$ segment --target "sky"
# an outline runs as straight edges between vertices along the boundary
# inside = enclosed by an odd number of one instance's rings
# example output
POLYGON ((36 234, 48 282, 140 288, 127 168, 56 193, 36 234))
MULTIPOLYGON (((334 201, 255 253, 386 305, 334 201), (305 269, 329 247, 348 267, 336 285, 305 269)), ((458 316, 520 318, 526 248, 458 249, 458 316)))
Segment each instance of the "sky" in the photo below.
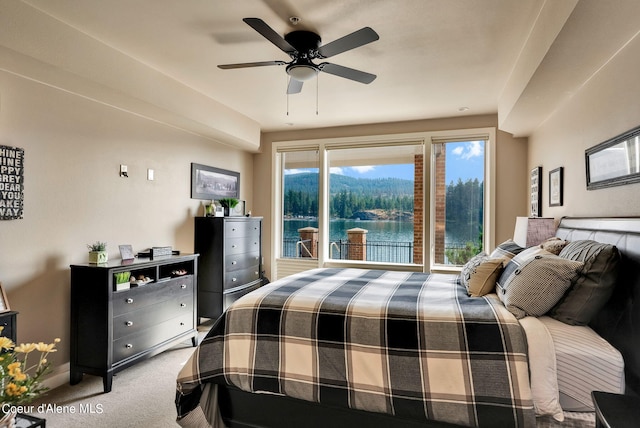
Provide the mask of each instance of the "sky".
MULTIPOLYGON (((447 143, 446 164, 446 169, 447 173, 445 178, 447 185, 451 182, 457 183, 459 177, 463 182, 475 178, 481 181, 483 180, 484 168, 484 142, 476 141, 471 142, 447 143)), ((413 165, 399 165, 384 165, 349 167, 336 167, 331 169, 331 173, 335 173, 358 178, 386 178, 390 177, 399 178, 410 180, 414 180, 414 169, 413 165)), ((286 173, 306 172, 306 170, 290 170, 286 173)))

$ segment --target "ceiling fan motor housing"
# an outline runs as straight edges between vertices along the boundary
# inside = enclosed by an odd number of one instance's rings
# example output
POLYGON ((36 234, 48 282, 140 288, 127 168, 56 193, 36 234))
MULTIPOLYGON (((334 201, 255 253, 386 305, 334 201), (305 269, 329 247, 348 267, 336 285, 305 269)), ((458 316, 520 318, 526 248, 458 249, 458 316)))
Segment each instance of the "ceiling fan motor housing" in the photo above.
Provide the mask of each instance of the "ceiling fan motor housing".
POLYGON ((317 50, 321 43, 321 39, 319 35, 310 31, 298 30, 286 34, 284 38, 290 45, 296 49, 296 52, 292 53, 293 62, 286 67, 286 72, 293 78, 300 81, 306 81, 315 78, 319 71, 318 65, 313 64, 311 60, 317 57, 317 50))

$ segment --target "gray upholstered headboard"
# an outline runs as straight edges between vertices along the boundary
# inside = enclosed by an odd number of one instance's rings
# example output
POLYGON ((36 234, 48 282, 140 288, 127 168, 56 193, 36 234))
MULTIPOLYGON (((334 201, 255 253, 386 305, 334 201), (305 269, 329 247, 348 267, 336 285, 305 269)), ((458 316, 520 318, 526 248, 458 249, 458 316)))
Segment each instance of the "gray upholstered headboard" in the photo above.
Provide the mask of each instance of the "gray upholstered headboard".
POLYGON ((627 394, 640 395, 640 218, 574 218, 566 217, 561 219, 555 236, 571 241, 588 239, 603 243, 616 245, 622 256, 622 265, 612 297, 601 312, 592 321, 589 325, 622 353, 625 361, 625 367, 627 394))

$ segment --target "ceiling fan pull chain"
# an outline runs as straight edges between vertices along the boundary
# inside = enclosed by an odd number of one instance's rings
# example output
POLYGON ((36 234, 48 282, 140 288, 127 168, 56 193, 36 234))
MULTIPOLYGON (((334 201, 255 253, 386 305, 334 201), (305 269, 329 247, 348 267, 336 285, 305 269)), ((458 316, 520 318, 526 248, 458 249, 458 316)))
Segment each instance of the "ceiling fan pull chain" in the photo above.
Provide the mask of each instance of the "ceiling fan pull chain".
MULTIPOLYGON (((286 115, 289 116, 289 92, 287 89, 286 94, 286 115)), ((286 77, 286 74, 285 76, 285 80, 287 87, 288 85, 288 83, 291 78, 290 77, 286 77)))
POLYGON ((319 87, 319 78, 320 80, 319 74, 316 78, 316 116, 318 116, 318 112, 319 108, 318 107, 319 87))

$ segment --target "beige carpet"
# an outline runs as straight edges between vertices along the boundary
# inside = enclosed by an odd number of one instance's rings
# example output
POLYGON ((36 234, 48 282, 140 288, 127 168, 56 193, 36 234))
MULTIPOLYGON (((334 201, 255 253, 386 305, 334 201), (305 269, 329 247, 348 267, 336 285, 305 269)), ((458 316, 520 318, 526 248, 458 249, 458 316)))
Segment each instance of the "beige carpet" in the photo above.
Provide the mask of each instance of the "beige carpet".
MULTIPOLYGON (((73 386, 67 384, 50 391, 33 403, 36 411, 29 414, 46 419, 46 428, 65 428, 88 427, 92 428, 167 427, 177 427, 175 404, 175 382, 177 374, 194 350, 190 339, 150 359, 139 363, 116 374, 113 379, 112 391, 107 394, 103 393, 102 377, 85 375, 83 381, 73 386), (40 404, 47 406, 46 413, 37 413, 40 404)), ((212 324, 208 322, 200 326, 200 340, 212 324)))

